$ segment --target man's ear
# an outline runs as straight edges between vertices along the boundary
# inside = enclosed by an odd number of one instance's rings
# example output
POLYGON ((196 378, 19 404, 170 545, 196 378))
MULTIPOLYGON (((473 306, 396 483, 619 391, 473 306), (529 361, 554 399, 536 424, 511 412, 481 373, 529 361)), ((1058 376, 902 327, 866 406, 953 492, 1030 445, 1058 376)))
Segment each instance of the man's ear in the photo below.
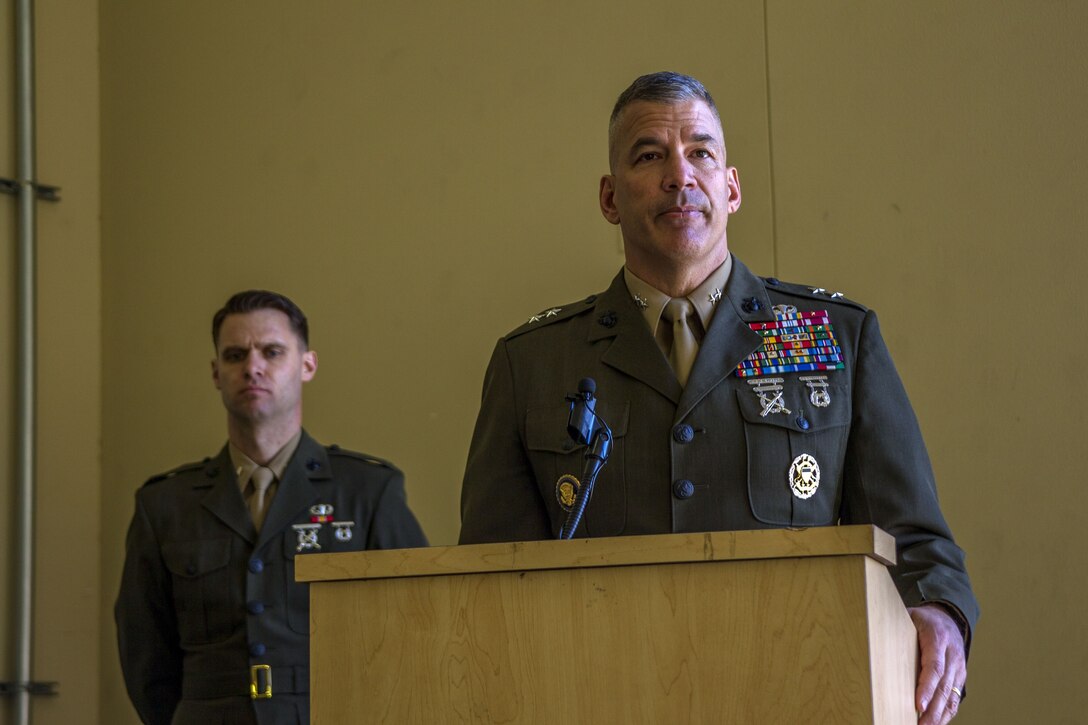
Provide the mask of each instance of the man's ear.
POLYGON ((221 390, 218 372, 218 368, 217 359, 213 359, 211 362, 211 366, 213 382, 217 390, 221 390))
POLYGON ((727 167, 727 187, 730 193, 728 201, 728 213, 731 214, 735 212, 740 208, 741 202, 741 192, 738 173, 736 167, 727 167))
POLYGON ((600 181, 599 199, 601 211, 606 220, 615 225, 620 223, 620 218, 619 211, 615 203, 615 177, 612 175, 603 175, 600 181))
POLYGON ((307 382, 313 379, 318 367, 318 360, 316 351, 309 350, 302 354, 302 378, 303 382, 307 382))

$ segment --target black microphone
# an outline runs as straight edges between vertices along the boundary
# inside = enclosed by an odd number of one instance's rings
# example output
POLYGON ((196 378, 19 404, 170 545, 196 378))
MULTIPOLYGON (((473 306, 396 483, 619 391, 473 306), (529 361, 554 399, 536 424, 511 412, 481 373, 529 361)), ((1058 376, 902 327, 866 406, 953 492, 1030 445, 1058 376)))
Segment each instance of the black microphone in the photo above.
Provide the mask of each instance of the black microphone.
POLYGON ((559 539, 571 539, 580 522, 592 493, 596 478, 606 463, 612 448, 612 433, 607 423, 596 414, 594 396, 596 389, 596 382, 591 378, 584 378, 579 382, 577 394, 565 396, 570 405, 570 414, 568 420, 568 434, 576 442, 585 445, 583 476, 574 501, 569 510, 568 516, 560 531, 559 539))
POLYGON ((588 445, 594 434, 599 428, 595 412, 595 403, 594 394, 596 390, 596 382, 591 378, 584 378, 578 382, 578 394, 566 396, 566 398, 571 404, 567 428, 569 436, 577 443, 588 445))

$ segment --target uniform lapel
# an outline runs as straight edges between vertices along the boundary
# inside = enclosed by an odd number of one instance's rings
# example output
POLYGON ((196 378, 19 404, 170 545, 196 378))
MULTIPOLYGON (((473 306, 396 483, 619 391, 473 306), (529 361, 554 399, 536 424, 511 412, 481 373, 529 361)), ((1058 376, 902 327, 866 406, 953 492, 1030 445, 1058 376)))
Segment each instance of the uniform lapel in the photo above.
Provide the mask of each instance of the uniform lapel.
POLYGON ((326 479, 330 477, 329 465, 326 451, 303 430, 299 444, 286 469, 271 503, 257 542, 258 548, 292 524, 308 507, 317 502, 318 492, 311 479, 326 479))
POLYGON ((212 482, 212 487, 202 501, 203 506, 249 543, 253 543, 256 538, 256 531, 237 482, 227 447, 225 445, 218 456, 207 463, 204 469, 205 474, 212 482))
POLYGON ((734 256, 733 267, 723 295, 716 307, 712 321, 701 345, 686 387, 679 401, 677 420, 681 419, 715 387, 731 374, 744 359, 762 345, 762 338, 748 327, 749 322, 775 320, 770 300, 763 282, 734 256))
POLYGON ((593 342, 609 337, 615 338, 601 358, 602 362, 644 383, 675 403, 680 399, 681 388, 667 360, 662 353, 628 290, 621 270, 608 289, 598 298, 595 311, 597 324, 591 326, 589 341, 593 342))

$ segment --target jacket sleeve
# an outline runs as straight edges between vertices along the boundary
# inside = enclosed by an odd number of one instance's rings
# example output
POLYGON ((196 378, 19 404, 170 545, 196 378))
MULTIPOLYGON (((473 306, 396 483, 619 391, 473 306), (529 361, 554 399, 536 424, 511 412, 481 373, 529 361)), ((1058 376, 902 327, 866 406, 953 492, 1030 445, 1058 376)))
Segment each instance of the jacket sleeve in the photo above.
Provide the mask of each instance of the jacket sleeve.
POLYGON ((897 565, 891 569, 892 577, 907 607, 937 601, 950 603, 962 612, 973 631, 979 612, 966 569, 964 553, 956 544, 939 507, 933 471, 915 414, 883 340, 875 314, 868 311, 859 334, 858 357, 855 369, 853 418, 846 454, 842 523, 874 523, 895 537, 897 548, 897 565))
POLYGON ((126 540, 126 556, 119 595, 115 607, 115 612, 120 660, 127 691, 142 721, 151 725, 169 725, 181 696, 182 658, 169 574, 162 561, 159 543, 138 493, 134 515, 126 540))
POLYGON ((428 541, 420 525, 407 504, 403 473, 398 469, 390 466, 390 474, 373 510, 373 516, 369 529, 367 549, 387 549, 424 547, 428 546, 428 541))
POLYGON ((514 383, 506 343, 501 339, 495 348, 485 376, 481 406, 470 447, 462 488, 460 544, 548 539, 552 537, 548 515, 521 437, 514 383))

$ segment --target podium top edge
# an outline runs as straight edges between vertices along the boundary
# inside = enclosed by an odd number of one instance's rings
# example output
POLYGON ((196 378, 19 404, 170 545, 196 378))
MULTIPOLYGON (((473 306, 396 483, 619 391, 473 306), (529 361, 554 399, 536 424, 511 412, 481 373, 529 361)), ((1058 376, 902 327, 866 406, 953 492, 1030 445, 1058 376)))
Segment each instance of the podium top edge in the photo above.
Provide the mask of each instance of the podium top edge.
POLYGON ((496 572, 622 566, 837 556, 868 556, 889 567, 895 563, 895 538, 871 524, 799 529, 776 529, 611 537, 562 541, 554 540, 496 543, 339 553, 299 555, 295 560, 296 580, 309 582, 473 574, 496 572))

